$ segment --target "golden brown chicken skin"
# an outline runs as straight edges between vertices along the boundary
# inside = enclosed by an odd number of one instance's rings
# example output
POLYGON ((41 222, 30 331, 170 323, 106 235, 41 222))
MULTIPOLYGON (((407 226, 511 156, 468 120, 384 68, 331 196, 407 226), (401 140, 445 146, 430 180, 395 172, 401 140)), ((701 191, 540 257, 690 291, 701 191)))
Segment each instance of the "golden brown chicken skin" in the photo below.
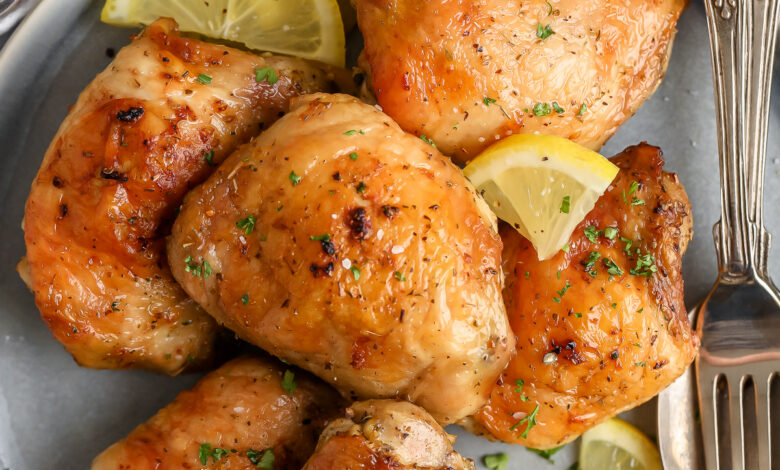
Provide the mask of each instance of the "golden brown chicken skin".
POLYGON ((465 163, 495 141, 513 133, 544 133, 565 137, 597 150, 657 87, 665 71, 678 17, 686 4, 685 0, 485 0, 356 0, 359 25, 365 38, 364 67, 369 70, 376 99, 385 112, 409 132, 432 138, 443 152, 465 163))
POLYGON ((508 314, 517 338, 517 352, 492 393, 488 404, 473 417, 481 428, 501 440, 546 450, 572 440, 589 428, 656 395, 685 371, 695 357, 699 341, 691 329, 683 300, 682 257, 691 236, 691 209, 686 193, 674 174, 664 173, 661 150, 645 144, 631 147, 611 160, 621 169, 613 183, 572 235, 569 252, 561 252, 548 261, 539 261, 531 244, 507 226, 501 232, 505 244, 503 264, 507 279, 505 294, 508 314))
POLYGON ((336 417, 341 403, 339 395, 327 385, 303 372, 295 371, 273 359, 245 356, 231 361, 201 379, 193 389, 183 392, 170 404, 130 433, 127 437, 108 448, 93 461, 92 470, 158 470, 192 468, 227 469, 254 469, 258 468, 299 469, 314 450, 318 437, 329 419, 336 417), (273 466, 258 467, 257 463, 265 455, 265 463, 272 460, 273 466))
POLYGON ((289 97, 307 92, 336 89, 335 79, 348 89, 352 79, 341 71, 325 66, 283 57, 260 57, 242 51, 178 36, 174 20, 158 20, 118 53, 114 61, 85 88, 51 143, 32 186, 26 207, 24 226, 27 255, 19 270, 35 294, 36 303, 51 331, 82 366, 98 368, 146 368, 174 374, 189 365, 197 365, 212 356, 217 325, 173 280, 164 255, 164 239, 182 198, 190 188, 204 179, 222 159, 287 110, 289 97), (257 80, 254 69, 273 68, 278 81, 257 80))
POLYGON ((482 406, 493 384, 508 360, 513 343, 501 297, 502 277, 500 270, 501 243, 492 214, 459 169, 427 142, 405 133, 379 110, 345 95, 314 94, 294 99, 289 113, 250 144, 229 157, 209 180, 188 195, 168 241, 169 262, 176 279, 211 315, 247 341, 319 375, 351 398, 405 397, 421 405, 442 422, 450 422, 472 413, 482 406))
POLYGON ((307 470, 362 469, 366 470, 417 469, 444 470, 474 470, 473 461, 464 458, 453 449, 454 436, 448 435, 434 419, 423 409, 410 403, 390 400, 371 400, 356 403, 347 409, 346 417, 332 422, 325 430, 319 440, 316 451, 303 468, 307 470))

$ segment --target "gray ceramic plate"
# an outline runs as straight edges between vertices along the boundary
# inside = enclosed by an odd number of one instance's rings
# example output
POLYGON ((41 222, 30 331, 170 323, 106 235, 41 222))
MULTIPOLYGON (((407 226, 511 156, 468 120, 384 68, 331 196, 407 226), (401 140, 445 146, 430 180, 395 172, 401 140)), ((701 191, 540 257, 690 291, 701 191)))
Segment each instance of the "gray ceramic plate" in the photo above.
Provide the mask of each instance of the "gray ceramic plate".
MULTIPOLYGON (((171 378, 135 371, 96 371, 79 368, 57 343, 41 320, 31 296, 13 270, 25 250, 20 225, 27 193, 47 145, 82 88, 110 62, 105 49, 125 46, 132 31, 105 26, 99 22, 100 3, 87 0, 45 0, 15 33, 0 56, 0 470, 86 469, 93 457, 198 380, 195 376, 171 378)), ((608 156, 642 140, 662 146, 670 169, 678 172, 693 201, 696 235, 685 259, 686 299, 690 305, 703 296, 714 280, 716 271, 711 229, 719 214, 718 181, 712 93, 706 25, 702 4, 695 2, 682 16, 678 37, 666 80, 651 100, 610 141, 602 152, 608 156)), ((487 453, 506 452, 511 455, 509 469, 566 469, 576 459, 577 445, 570 445, 554 457, 554 466, 522 448, 493 443, 468 435, 454 427, 449 430, 459 434, 458 448, 466 455, 476 459, 487 453)), ((767 177, 767 223, 770 230, 780 234, 779 193, 778 134, 770 131, 767 177)), ((626 415, 651 436, 671 431, 655 428, 655 406, 653 402, 626 415)), ((771 130, 778 129, 778 99, 772 107, 771 130)), ((780 260, 776 249, 773 258, 775 280, 780 276, 780 260)))

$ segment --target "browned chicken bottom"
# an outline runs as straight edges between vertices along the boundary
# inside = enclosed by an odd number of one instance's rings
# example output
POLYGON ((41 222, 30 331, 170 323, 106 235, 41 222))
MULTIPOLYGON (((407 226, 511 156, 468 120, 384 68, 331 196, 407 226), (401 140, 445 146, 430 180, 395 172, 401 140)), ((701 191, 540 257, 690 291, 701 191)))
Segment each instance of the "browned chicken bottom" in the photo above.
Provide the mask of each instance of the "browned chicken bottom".
POLYGON ((444 153, 464 163, 495 141, 513 133, 541 133, 562 136, 596 150, 641 106, 657 87, 665 71, 678 18, 687 0, 440 0, 355 0, 359 25, 365 40, 364 61, 378 103, 403 129, 432 139, 444 153))
POLYGON ((465 459, 451 447, 455 437, 447 435, 438 423, 423 409, 407 402, 387 400, 370 400, 356 403, 347 408, 347 417, 333 421, 325 430, 319 440, 316 451, 303 468, 309 470, 361 469, 368 470, 407 470, 417 469, 440 470, 474 470, 474 464, 470 459, 465 459))
POLYGON ((572 235, 569 252, 562 252, 549 260, 539 262, 531 244, 506 225, 501 231, 504 242, 503 265, 507 280, 504 296, 512 328, 517 338, 516 354, 493 390, 488 404, 464 424, 472 429, 488 433, 501 440, 541 449, 551 448, 573 440, 589 428, 658 394, 690 365, 697 351, 698 339, 690 326, 683 300, 681 259, 692 233, 691 210, 688 198, 676 175, 663 172, 663 160, 660 149, 644 144, 630 148, 611 160, 621 169, 613 183, 572 235))
POLYGON ((147 368, 173 374, 211 358, 218 325, 173 281, 164 252, 164 239, 184 194, 203 179, 229 154, 286 111, 289 97, 319 90, 350 89, 352 82, 349 73, 323 65, 285 57, 261 57, 242 51, 179 36, 173 20, 158 20, 118 53, 112 63, 87 86, 54 137, 36 177, 27 202, 24 225, 27 254, 19 270, 34 294, 37 306, 53 334, 82 366, 101 368, 147 368), (272 67, 278 80, 258 79, 255 70, 272 67))
POLYGON ((501 244, 492 214, 457 167, 425 141, 405 133, 382 112, 345 95, 312 94, 294 100, 290 112, 252 142, 228 158, 211 178, 188 195, 173 228, 167 251, 172 271, 185 290, 219 321, 246 340, 327 380, 350 398, 404 397, 422 406, 441 422, 452 422, 478 410, 507 361, 514 344, 501 298, 502 278, 500 270, 501 244))
POLYGON ((338 416, 341 401, 337 393, 321 382, 300 371, 295 372, 277 361, 259 357, 244 357, 230 361, 201 379, 193 389, 181 393, 174 401, 132 432, 127 437, 108 448, 93 461, 92 470, 177 470, 189 468, 234 469, 281 469, 298 470, 312 453, 319 435, 329 419, 338 416))

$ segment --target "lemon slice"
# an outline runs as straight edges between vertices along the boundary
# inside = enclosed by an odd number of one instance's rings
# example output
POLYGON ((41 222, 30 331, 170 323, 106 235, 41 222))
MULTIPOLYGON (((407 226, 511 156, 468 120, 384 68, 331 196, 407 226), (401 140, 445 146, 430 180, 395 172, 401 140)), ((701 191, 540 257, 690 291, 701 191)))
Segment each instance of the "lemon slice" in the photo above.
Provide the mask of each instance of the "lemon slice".
POLYGON ((177 21, 182 31, 194 32, 205 36, 243 43, 251 49, 274 52, 322 61, 334 65, 343 66, 345 59, 345 43, 344 30, 337 0, 114 0, 107 0, 101 14, 101 21, 112 25, 134 27, 148 24, 160 17, 172 17, 177 21))
POLYGON ((601 155, 566 139, 548 135, 523 134, 510 136, 489 147, 463 169, 465 176, 476 186, 497 216, 510 224, 533 244, 540 260, 548 259, 566 246, 574 229, 584 218, 618 173, 618 168, 601 155))
POLYGON ((580 449, 579 464, 579 470, 663 470, 662 464, 659 452, 655 445, 638 429, 624 421, 617 418, 613 418, 589 430, 583 435, 580 449))

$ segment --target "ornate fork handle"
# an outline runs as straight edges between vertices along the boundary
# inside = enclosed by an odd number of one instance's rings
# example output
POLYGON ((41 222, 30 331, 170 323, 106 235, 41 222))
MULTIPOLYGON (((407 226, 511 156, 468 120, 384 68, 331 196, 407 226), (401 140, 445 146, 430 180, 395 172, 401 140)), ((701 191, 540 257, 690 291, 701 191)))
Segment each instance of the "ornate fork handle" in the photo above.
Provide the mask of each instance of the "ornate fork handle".
POLYGON ((725 282, 738 282, 757 275, 765 278, 770 239, 763 227, 763 184, 766 150, 768 110, 765 106, 769 101, 780 0, 707 0, 708 20, 712 40, 710 44, 713 64, 716 101, 716 116, 720 154, 721 182, 721 220, 714 228, 721 279, 725 282))
POLYGON ((768 280, 767 266, 771 237, 763 225, 763 189, 766 154, 770 96, 780 5, 778 0, 753 1, 752 10, 752 26, 749 30, 751 34, 749 74, 746 81, 748 85, 746 114, 749 118, 746 139, 746 153, 755 157, 748 159, 746 167, 749 178, 749 216, 756 232, 753 259, 757 273, 768 280))

